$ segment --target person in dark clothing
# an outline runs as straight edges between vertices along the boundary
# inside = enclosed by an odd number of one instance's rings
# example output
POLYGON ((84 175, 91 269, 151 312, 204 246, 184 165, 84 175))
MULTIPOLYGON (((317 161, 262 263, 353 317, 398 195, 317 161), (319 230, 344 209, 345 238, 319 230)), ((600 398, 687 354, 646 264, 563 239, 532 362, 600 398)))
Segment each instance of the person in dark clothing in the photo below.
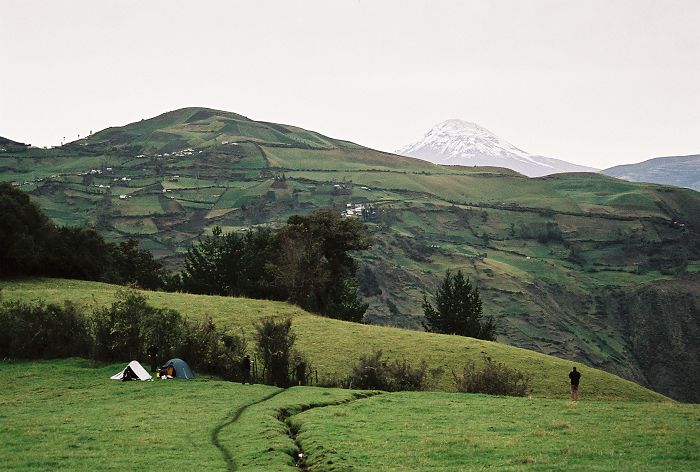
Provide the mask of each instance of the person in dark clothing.
POLYGON ((295 368, 295 374, 297 385, 306 385, 306 363, 301 359, 296 362, 295 368))
POLYGON ((151 344, 153 345, 150 345, 147 351, 150 360, 152 371, 152 372, 156 373, 158 369, 158 364, 157 360, 158 352, 158 348, 155 344, 151 344))
POLYGON ((242 383, 245 384, 246 382, 252 385, 251 378, 251 361, 249 355, 246 354, 243 358, 241 362, 242 383))
POLYGON ((573 370, 569 373, 570 383, 571 383, 570 388, 570 401, 578 401, 579 397, 579 384, 581 376, 580 372, 577 371, 576 367, 573 367, 573 370))

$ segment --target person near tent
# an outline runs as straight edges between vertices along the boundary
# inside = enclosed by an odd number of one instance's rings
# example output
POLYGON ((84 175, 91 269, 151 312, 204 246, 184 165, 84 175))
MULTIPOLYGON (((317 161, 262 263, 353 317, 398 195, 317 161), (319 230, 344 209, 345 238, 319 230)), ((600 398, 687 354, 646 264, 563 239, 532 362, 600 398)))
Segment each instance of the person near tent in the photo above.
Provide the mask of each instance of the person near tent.
POLYGON ((298 359, 295 365, 295 374, 297 385, 306 385, 306 372, 307 368, 306 363, 303 359, 298 359))
POLYGON ((150 362, 151 362, 152 372, 157 372, 158 368, 157 355, 158 357, 158 348, 155 344, 151 344, 148 349, 147 352, 150 362))
POLYGON ((246 354, 241 361, 241 365, 242 381, 243 384, 247 383, 252 384, 251 379, 251 362, 250 358, 248 354, 246 354))
POLYGON ((569 373, 570 383, 570 401, 578 401, 579 397, 579 384, 581 376, 580 372, 577 371, 576 367, 573 367, 573 370, 569 373))

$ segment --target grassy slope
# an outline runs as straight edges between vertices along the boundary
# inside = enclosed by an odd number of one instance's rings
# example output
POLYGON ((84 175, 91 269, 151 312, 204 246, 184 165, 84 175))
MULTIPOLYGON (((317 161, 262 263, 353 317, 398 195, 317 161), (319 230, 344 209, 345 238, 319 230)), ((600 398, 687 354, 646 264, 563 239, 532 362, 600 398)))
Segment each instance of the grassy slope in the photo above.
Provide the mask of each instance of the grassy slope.
POLYGON ((0 461, 3 470, 230 470, 269 471, 296 470, 288 452, 297 450, 284 425, 276 419, 280 410, 290 410, 290 420, 300 431, 297 437, 313 470, 561 470, 694 470, 698 469, 700 438, 698 406, 673 403, 579 402, 576 406, 561 400, 512 398, 442 393, 408 393, 386 394, 295 414, 307 406, 318 406, 350 400, 356 391, 299 387, 285 390, 259 385, 246 385, 201 378, 191 381, 119 382, 108 379, 124 365, 94 366, 80 359, 33 362, 0 362, 0 382, 4 387, 0 402, 0 461), (214 438, 229 455, 230 462, 215 444, 214 438), (245 407, 234 423, 236 412, 245 407))
POLYGON ((120 382, 108 379, 124 365, 92 366, 85 360, 70 359, 58 361, 0 363, 0 381, 5 386, 0 405, 0 462, 3 470, 172 470, 180 468, 195 470, 228 470, 223 454, 214 445, 212 438, 217 430, 220 443, 233 457, 236 467, 242 470, 295 470, 289 451, 296 447, 276 418, 277 409, 316 403, 329 403, 350 398, 351 391, 310 388, 283 390, 263 385, 246 385, 206 379, 191 381, 120 382), (275 399, 259 407, 252 407, 233 424, 227 424, 234 412, 247 405, 263 399, 277 393, 275 399))
MULTIPOLYGON (((290 215, 330 206, 343 210, 348 203, 371 203, 379 213, 369 222, 377 241, 374 248, 361 255, 360 263, 374 273, 382 293, 368 297, 370 323, 420 328, 422 295, 434 288, 446 269, 462 268, 480 286, 487 313, 495 315, 500 327, 499 339, 510 344, 587 363, 670 393, 691 367, 678 355, 669 356, 667 347, 643 365, 629 321, 609 309, 619 297, 610 293, 615 290, 634 295, 641 283, 654 288, 668 280, 680 280, 683 260, 690 259, 689 271, 697 271, 700 235, 700 193, 655 185, 631 183, 596 174, 566 174, 530 179, 505 169, 438 166, 369 149, 287 125, 257 122, 236 114, 207 109, 186 108, 118 128, 111 128, 56 150, 24 149, 0 153, 0 180, 28 181, 23 186, 54 220, 62 224, 95 225, 110 241, 133 235, 158 257, 177 265, 188 245, 217 224, 229 232, 286 219, 290 215), (525 229, 542 227, 550 223, 561 231, 562 241, 539 241, 525 229), (92 169, 105 169, 87 186, 79 174, 92 169), (288 178, 283 186, 272 187, 274 177, 282 173, 288 178), (658 263, 656 267, 644 267, 652 258, 658 263), (348 185, 341 193, 333 185, 348 185), (120 201, 121 193, 133 196, 120 201)), ((691 329, 668 322, 670 334, 661 333, 662 341, 694 356, 699 342, 691 329)), ((700 277, 668 303, 675 306, 679 297, 700 299, 700 277)))
MULTIPOLYGON (((432 334, 413 331, 343 322, 313 315, 286 303, 257 300, 157 292, 148 292, 149 301, 157 306, 173 308, 190 317, 211 316, 219 325, 251 332, 252 325, 260 316, 292 316, 299 349, 308 354, 320 376, 344 375, 349 372, 350 366, 360 355, 375 349, 383 349, 388 358, 406 358, 415 363, 425 359, 431 369, 435 369, 436 389, 453 390, 452 371, 459 371, 466 360, 480 361, 482 353, 528 373, 532 377, 533 396, 564 399, 567 394, 567 376, 572 362, 503 344, 462 337, 432 334)), ((67 299, 88 307, 102 306, 110 303, 118 287, 101 283, 48 279, 0 283, 4 299, 59 301, 67 299)), ((632 383, 602 371, 580 366, 583 377, 582 394, 586 399, 660 400, 664 397, 632 383)))
POLYGON ((570 403, 565 401, 495 397, 473 395, 406 393, 382 395, 348 404, 307 411, 294 418, 301 428, 298 437, 305 450, 310 452, 309 464, 320 464, 319 469, 330 471, 418 470, 422 471, 501 470, 576 470, 597 471, 642 470, 647 471, 697 470, 700 466, 700 411, 696 405, 593 402, 570 403))

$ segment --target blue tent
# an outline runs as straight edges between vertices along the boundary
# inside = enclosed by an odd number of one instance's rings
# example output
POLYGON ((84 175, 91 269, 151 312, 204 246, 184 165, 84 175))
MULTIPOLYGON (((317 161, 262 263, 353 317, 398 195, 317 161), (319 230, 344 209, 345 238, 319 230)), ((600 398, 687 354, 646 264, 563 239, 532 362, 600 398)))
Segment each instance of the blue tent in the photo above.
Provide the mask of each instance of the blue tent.
POLYGON ((190 367, 184 360, 177 358, 172 358, 163 365, 163 369, 171 365, 175 371, 175 379, 193 379, 194 375, 190 367))

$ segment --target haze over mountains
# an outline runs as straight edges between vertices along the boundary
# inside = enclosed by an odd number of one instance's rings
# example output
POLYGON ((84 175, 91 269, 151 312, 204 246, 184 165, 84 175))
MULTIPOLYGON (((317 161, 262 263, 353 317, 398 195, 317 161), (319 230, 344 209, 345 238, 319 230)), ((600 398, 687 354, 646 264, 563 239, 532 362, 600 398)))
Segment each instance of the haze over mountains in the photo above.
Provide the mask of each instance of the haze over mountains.
POLYGON ((678 186, 700 191, 700 155, 689 155, 685 156, 662 157, 650 159, 636 164, 622 165, 600 171, 606 175, 634 182, 644 182, 678 186))
POLYGON ((421 140, 398 149, 395 154, 423 159, 437 164, 448 165, 505 167, 531 177, 537 177, 556 173, 573 172, 597 172, 598 169, 570 163, 562 160, 531 154, 518 148, 475 123, 457 119, 450 119, 434 126, 421 140))

